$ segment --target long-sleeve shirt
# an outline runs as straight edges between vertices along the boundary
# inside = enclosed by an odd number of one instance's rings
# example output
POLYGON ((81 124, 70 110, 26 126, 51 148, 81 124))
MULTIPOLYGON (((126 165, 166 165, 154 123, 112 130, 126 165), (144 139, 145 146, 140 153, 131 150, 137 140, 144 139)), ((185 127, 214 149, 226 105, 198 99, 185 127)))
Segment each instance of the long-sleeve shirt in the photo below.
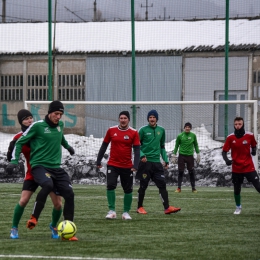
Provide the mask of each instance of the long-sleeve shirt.
POLYGON ((193 155, 194 153, 194 148, 197 154, 201 151, 199 149, 196 135, 192 132, 187 133, 184 131, 178 135, 176 140, 175 147, 173 153, 176 155, 179 148, 179 154, 186 155, 193 155))
POLYGON ((139 129, 139 133, 141 145, 141 150, 140 154, 141 158, 145 156, 148 162, 160 162, 160 156, 162 156, 162 159, 167 163, 169 162, 167 154, 165 148, 165 129, 162 127, 158 125, 155 126, 157 127, 153 127, 148 124, 148 125, 144 126, 139 129))
POLYGON ((65 149, 69 149, 69 145, 64 136, 63 131, 64 125, 62 121, 59 121, 58 127, 51 127, 45 120, 41 120, 32 124, 23 134, 16 143, 12 156, 11 163, 18 164, 18 160, 24 144, 28 143, 30 140, 30 146, 31 150, 30 157, 30 163, 32 168, 38 165, 48 168, 59 168, 61 164, 61 157, 62 153, 61 144, 65 149))
POLYGON ((251 153, 251 149, 252 147, 256 147, 257 143, 253 134, 253 133, 249 132, 245 132, 245 133, 242 138, 237 138, 234 133, 230 134, 227 138, 223 147, 223 151, 228 152, 231 148, 232 166, 232 172, 239 173, 245 173, 255 171, 255 169, 251 153))

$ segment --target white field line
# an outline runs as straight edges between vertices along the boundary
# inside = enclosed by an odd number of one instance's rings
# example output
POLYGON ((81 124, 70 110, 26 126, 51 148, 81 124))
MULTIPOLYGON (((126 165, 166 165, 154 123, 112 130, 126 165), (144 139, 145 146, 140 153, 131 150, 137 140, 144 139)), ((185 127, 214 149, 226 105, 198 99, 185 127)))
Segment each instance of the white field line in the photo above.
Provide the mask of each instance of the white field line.
POLYGON ((0 258, 24 258, 29 259, 33 258, 34 259, 38 258, 43 259, 57 259, 80 260, 148 260, 146 259, 138 259, 120 258, 101 258, 83 257, 76 257, 70 256, 72 257, 66 256, 46 256, 28 255, 0 255, 0 258))

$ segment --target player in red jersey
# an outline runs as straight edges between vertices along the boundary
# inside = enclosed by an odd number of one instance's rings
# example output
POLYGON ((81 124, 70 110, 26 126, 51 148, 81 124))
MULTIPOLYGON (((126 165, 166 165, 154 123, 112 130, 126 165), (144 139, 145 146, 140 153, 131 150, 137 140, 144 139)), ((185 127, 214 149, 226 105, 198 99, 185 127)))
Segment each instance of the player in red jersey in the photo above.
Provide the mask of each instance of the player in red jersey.
POLYGON ((140 142, 138 132, 134 129, 129 126, 130 119, 130 115, 128 111, 122 111, 119 115, 119 125, 113 126, 108 129, 98 154, 97 159, 97 167, 102 169, 101 161, 110 142, 111 144, 109 161, 107 163, 107 196, 109 211, 107 215, 106 214, 106 219, 116 219, 115 202, 116 199, 115 190, 117 186, 117 180, 119 175, 120 177, 121 184, 124 191, 124 206, 123 210, 122 219, 127 220, 131 219, 129 212, 131 208, 132 201, 133 181, 133 171, 136 171, 139 163, 140 157, 140 142), (134 151, 134 160, 132 163, 132 147, 134 151))
MULTIPOLYGON (((10 234, 10 239, 19 239, 18 230, 18 225, 23 214, 24 210, 30 199, 32 195, 36 190, 38 188, 38 184, 35 182, 33 177, 31 173, 30 156, 30 146, 27 144, 22 147, 22 152, 26 160, 26 168, 27 168, 25 176, 21 195, 19 203, 15 206, 14 211, 13 217, 12 228, 10 234)), ((12 154, 13 150, 16 142, 29 127, 33 122, 33 117, 30 111, 25 109, 21 109, 17 115, 18 120, 21 126, 21 131, 15 135, 13 139, 10 143, 7 154, 7 160, 11 162, 12 154)), ((50 195, 54 206, 52 214, 52 224, 51 222, 50 227, 52 234, 52 238, 56 239, 60 238, 57 233, 56 226, 59 220, 62 213, 62 202, 61 197, 54 194, 54 192, 51 192, 50 195)))
POLYGON ((244 121, 242 117, 236 117, 234 120, 234 133, 230 134, 227 138, 223 147, 222 156, 228 166, 232 165, 232 181, 234 185, 234 196, 236 205, 236 209, 234 214, 240 214, 242 209, 241 202, 241 186, 245 177, 251 183, 260 194, 260 186, 259 177, 255 169, 252 157, 256 155, 256 149, 257 143, 254 136, 252 132, 246 132, 244 128, 244 121), (227 153, 231 149, 231 156, 232 160, 228 159, 227 153))

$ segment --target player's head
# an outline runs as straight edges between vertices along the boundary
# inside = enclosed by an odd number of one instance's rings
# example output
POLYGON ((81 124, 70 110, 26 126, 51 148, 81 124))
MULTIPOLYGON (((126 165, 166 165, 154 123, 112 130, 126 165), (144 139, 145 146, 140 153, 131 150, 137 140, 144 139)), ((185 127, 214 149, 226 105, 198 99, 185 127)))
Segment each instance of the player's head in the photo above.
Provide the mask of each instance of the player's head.
POLYGON ((121 129, 125 129, 129 127, 128 126, 130 121, 130 113, 127 111, 123 111, 119 113, 119 126, 121 129))
POLYGON ((56 100, 52 102, 49 105, 48 113, 48 117, 53 124, 58 124, 64 112, 64 107, 61 101, 56 100))
POLYGON ((187 122, 186 124, 185 122, 184 129, 185 132, 190 132, 190 131, 192 128, 192 124, 190 122, 187 122))
POLYGON ((241 117, 236 117, 234 120, 234 126, 235 130, 238 130, 244 128, 244 119, 241 117))
POLYGON ((147 119, 149 123, 151 126, 155 126, 157 124, 158 118, 158 112, 156 110, 152 110, 150 111, 149 111, 147 115, 147 119))
POLYGON ((25 109, 21 109, 17 114, 18 121, 21 126, 23 132, 24 131, 33 123, 33 116, 29 110, 25 109))

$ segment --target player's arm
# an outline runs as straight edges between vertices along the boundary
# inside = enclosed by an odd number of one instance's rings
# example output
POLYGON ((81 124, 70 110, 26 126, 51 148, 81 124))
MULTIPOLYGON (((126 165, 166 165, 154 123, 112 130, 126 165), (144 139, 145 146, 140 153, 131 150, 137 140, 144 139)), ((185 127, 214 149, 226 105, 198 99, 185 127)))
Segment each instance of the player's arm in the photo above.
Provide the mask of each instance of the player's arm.
POLYGON ((176 140, 174 150, 173 149, 173 154, 175 154, 176 155, 180 145, 180 135, 178 135, 176 140))
POLYGON ((166 167, 169 163, 168 156, 165 149, 165 130, 162 135, 162 137, 160 143, 160 152, 163 159, 165 163, 165 165, 166 167))
POLYGON ((74 148, 70 146, 65 138, 65 137, 66 136, 62 135, 61 145, 66 149, 67 149, 70 154, 70 155, 74 155, 75 153, 75 152, 74 148))
POLYGON ((134 153, 134 158, 133 167, 136 171, 138 168, 138 167, 140 160, 140 145, 134 145, 133 147, 134 153))
POLYGON ((17 140, 18 139, 13 139, 9 144, 9 145, 7 153, 7 160, 10 162, 12 158, 12 154, 15 146, 15 144, 17 140))
POLYGON ((101 167, 101 161, 106 151, 109 144, 110 143, 107 143, 103 141, 102 145, 101 146, 98 154, 97 159, 96 165, 99 167, 101 167))
POLYGON ((227 138, 222 150, 222 156, 224 160, 226 163, 226 165, 230 166, 232 164, 232 160, 231 160, 227 157, 227 153, 230 149, 229 141, 228 138, 227 138))
POLYGON ((139 134, 140 144, 141 144, 140 151, 140 156, 141 160, 147 156, 142 152, 142 147, 143 133, 142 128, 141 128, 138 133, 139 134))

